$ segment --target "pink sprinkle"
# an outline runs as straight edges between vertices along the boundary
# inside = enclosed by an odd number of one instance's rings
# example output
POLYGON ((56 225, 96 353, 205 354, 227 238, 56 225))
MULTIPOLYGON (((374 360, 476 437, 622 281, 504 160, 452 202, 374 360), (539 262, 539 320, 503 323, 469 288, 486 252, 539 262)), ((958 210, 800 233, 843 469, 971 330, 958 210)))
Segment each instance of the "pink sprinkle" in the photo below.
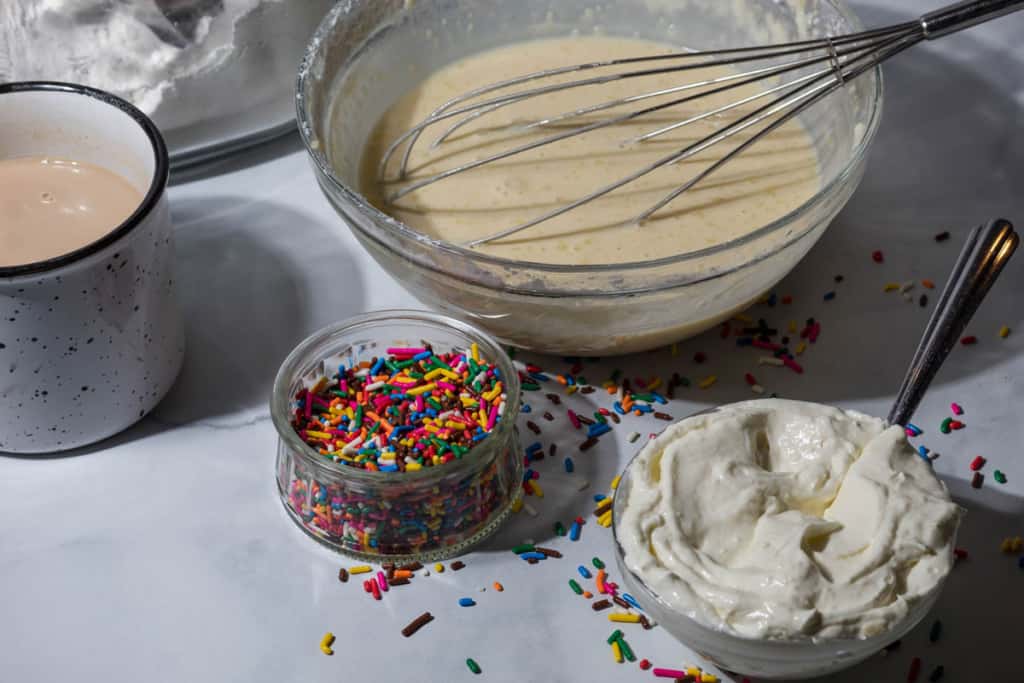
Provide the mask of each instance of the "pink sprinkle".
POLYGON ((580 429, 582 425, 576 414, 573 410, 569 409, 567 413, 569 419, 575 429, 580 429))
POLYGON ((393 347, 385 350, 389 354, 401 356, 412 356, 417 355, 426 351, 426 348, 414 348, 393 347))
POLYGON ((962 407, 958 403, 954 402, 949 405, 954 415, 958 416, 963 415, 964 411, 962 407))
POLYGON ((381 591, 386 592, 388 591, 388 585, 386 576, 382 570, 377 573, 377 582, 379 587, 381 591))
POLYGON ((783 357, 782 360, 784 365, 799 374, 802 374, 804 370, 800 365, 793 360, 789 358, 783 357))
POLYGON ((752 346, 758 348, 774 351, 778 350, 782 348, 780 345, 756 339, 754 339, 751 343, 752 346))
POLYGON ((305 397, 304 415, 307 420, 311 418, 312 413, 313 399, 313 394, 307 390, 305 397))
POLYGON ((498 407, 496 404, 492 404, 488 417, 487 423, 486 430, 489 431, 493 429, 498 415, 498 407))
POLYGON ((687 673, 682 670, 676 670, 664 668, 656 668, 651 669, 654 676, 663 678, 682 679, 687 679, 688 677, 687 673))
POLYGON ((416 395, 416 408, 417 412, 425 412, 425 402, 422 394, 416 395))
POLYGON ((457 391, 457 387, 447 382, 443 381, 437 381, 436 384, 439 388, 452 391, 457 391))

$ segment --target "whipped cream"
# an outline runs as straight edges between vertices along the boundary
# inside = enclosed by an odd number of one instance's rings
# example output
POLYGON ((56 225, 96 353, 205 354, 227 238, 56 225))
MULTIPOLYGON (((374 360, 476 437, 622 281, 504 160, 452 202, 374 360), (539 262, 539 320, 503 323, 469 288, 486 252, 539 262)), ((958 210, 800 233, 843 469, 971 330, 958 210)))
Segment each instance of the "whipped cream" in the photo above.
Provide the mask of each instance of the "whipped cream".
POLYGON ((927 463, 914 452, 900 427, 889 427, 879 418, 812 403, 772 399, 738 403, 679 421, 645 446, 632 466, 628 484, 618 492, 628 496, 616 506, 616 530, 627 567, 672 608, 705 625, 744 637, 771 639, 871 637, 898 623, 916 602, 938 590, 951 567, 954 538, 962 512, 927 463))

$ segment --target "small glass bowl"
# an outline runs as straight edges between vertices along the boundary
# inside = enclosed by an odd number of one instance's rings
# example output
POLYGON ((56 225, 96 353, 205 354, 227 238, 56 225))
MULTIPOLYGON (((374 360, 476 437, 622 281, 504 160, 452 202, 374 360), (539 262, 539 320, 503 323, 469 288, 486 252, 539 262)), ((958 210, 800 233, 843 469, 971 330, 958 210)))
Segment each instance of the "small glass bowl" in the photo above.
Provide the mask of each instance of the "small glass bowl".
POLYGON ((493 533, 505 520, 522 490, 523 462, 515 422, 521 405, 518 375, 509 357, 492 338, 472 326, 444 316, 418 311, 388 310, 352 318, 314 333, 289 355, 276 376, 271 402, 271 416, 279 435, 276 479, 281 500, 292 519, 311 537, 336 550, 364 560, 432 561, 458 555, 493 533), (303 442, 292 426, 293 398, 298 391, 333 373, 340 362, 349 365, 381 355, 388 346, 414 346, 429 343, 438 353, 467 348, 475 341, 483 356, 499 368, 507 395, 505 412, 493 431, 458 461, 413 472, 382 472, 365 470, 337 463, 303 442))
MULTIPOLYGON (((632 487, 632 478, 639 454, 639 450, 623 470, 613 502, 613 535, 617 566, 627 588, 642 604, 646 612, 674 637, 702 657, 723 670, 765 680, 798 680, 819 677, 845 669, 861 662, 903 637, 921 622, 934 606, 943 588, 945 579, 925 598, 913 605, 905 617, 886 631, 865 639, 849 638, 819 639, 811 637, 787 640, 756 639, 733 634, 707 625, 672 607, 628 567, 619 537, 618 523, 632 487)), ((714 408, 696 414, 715 412, 714 408)))

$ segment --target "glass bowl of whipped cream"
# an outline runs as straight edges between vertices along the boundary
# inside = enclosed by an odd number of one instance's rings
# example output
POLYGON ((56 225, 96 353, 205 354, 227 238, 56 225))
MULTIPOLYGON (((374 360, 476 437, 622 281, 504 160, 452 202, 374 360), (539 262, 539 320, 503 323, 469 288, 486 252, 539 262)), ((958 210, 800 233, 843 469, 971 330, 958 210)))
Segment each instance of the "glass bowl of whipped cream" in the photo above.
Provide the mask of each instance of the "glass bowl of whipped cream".
POLYGON ((409 183, 553 132, 547 125, 526 129, 522 123, 642 92, 658 91, 698 79, 729 76, 731 71, 669 73, 568 90, 493 110, 434 145, 448 125, 435 126, 417 142, 402 176, 403 148, 385 160, 389 143, 452 97, 476 87, 542 69, 606 59, 803 40, 858 30, 862 25, 841 0, 650 1, 544 0, 454 0, 441 4, 405 0, 359 0, 338 4, 319 25, 300 69, 297 90, 299 128, 327 199, 378 263, 425 304, 478 325, 505 343, 554 353, 592 355, 628 353, 664 345, 707 329, 756 301, 792 269, 818 239, 857 187, 882 113, 881 76, 877 70, 864 74, 751 147, 640 226, 630 219, 722 156, 724 147, 661 170, 604 197, 509 237, 469 248, 469 242, 542 215, 724 126, 751 107, 741 106, 665 134, 651 144, 623 145, 624 140, 741 98, 740 90, 700 99, 671 110, 547 145, 397 196, 409 183))
POLYGON ((613 528, 619 567, 625 583, 645 608, 669 633, 720 668, 762 679, 800 679, 824 675, 856 664, 900 638, 921 621, 935 603, 953 563, 956 532, 963 513, 926 461, 910 446, 902 429, 874 417, 819 404, 773 399, 735 403, 683 419, 646 444, 625 469, 614 499, 613 528))

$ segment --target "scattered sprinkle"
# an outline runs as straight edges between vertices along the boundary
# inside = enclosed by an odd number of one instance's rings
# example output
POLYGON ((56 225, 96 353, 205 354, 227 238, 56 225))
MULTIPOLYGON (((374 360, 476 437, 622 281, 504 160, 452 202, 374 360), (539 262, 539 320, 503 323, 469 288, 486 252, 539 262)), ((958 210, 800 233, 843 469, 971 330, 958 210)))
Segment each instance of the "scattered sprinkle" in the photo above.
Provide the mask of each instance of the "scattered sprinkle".
POLYGON ((1011 330, 1008 326, 1004 325, 999 329, 998 334, 1000 338, 1006 339, 1010 334, 1011 330))
POLYGON ((927 289, 934 289, 935 285, 933 281, 929 279, 924 279, 920 282, 922 286, 927 289))
POLYGON ((932 625, 929 632, 929 642, 936 643, 940 639, 942 631, 942 622, 939 620, 935 620, 932 625))
POLYGON ((944 674, 944 666, 940 665, 934 669, 930 675, 928 680, 932 683, 936 683, 942 679, 944 674))
POLYGON ((433 615, 429 612, 425 612, 404 627, 401 632, 404 637, 410 637, 428 623, 434 619, 433 615))
POLYGON ((921 667, 921 661, 919 657, 914 657, 911 662, 907 677, 907 683, 915 683, 919 675, 921 667))
POLYGON ((979 489, 981 488, 984 480, 984 476, 981 472, 975 471, 972 478, 971 483, 972 488, 979 489))
POLYGON ((823 297, 824 302, 825 301, 831 301, 831 300, 835 299, 836 293, 835 291, 830 291, 826 293, 825 293, 823 297))
POLYGON ((993 477, 996 482, 1000 484, 1007 484, 1007 477, 1002 471, 997 469, 993 473, 993 477))
POLYGON ((944 231, 939 233, 934 236, 934 240, 937 242, 944 242, 950 238, 950 232, 944 231))
POLYGON ((331 647, 335 641, 335 637, 333 633, 327 631, 320 642, 320 650, 326 655, 331 656, 335 653, 331 647))
POLYGON ((702 389, 708 389, 717 382, 717 376, 711 375, 704 378, 699 382, 698 386, 702 389))
POLYGON ((977 471, 981 469, 985 464, 987 462, 985 458, 979 455, 974 458, 971 462, 969 466, 972 471, 977 471))
POLYGON ((475 601, 471 598, 467 597, 459 598, 458 604, 462 607, 471 607, 476 605, 475 601))
POLYGON ((338 578, 340 582, 344 583, 348 581, 349 577, 349 572, 344 568, 340 568, 338 574, 338 578))
POLYGON ((884 253, 880 250, 876 250, 871 253, 872 260, 876 263, 884 263, 884 253))
POLYGON ((972 345, 976 344, 978 340, 976 336, 969 335, 961 338, 960 343, 965 346, 972 345))
POLYGON ((573 592, 578 595, 582 595, 583 590, 578 583, 573 579, 569 579, 568 583, 573 592))
POLYGON ((482 670, 478 663, 472 658, 466 658, 466 664, 470 671, 474 674, 481 674, 482 670))
POLYGON ((497 581, 496 580, 493 584, 493 588, 498 592, 503 592, 504 590, 503 584, 497 581))

